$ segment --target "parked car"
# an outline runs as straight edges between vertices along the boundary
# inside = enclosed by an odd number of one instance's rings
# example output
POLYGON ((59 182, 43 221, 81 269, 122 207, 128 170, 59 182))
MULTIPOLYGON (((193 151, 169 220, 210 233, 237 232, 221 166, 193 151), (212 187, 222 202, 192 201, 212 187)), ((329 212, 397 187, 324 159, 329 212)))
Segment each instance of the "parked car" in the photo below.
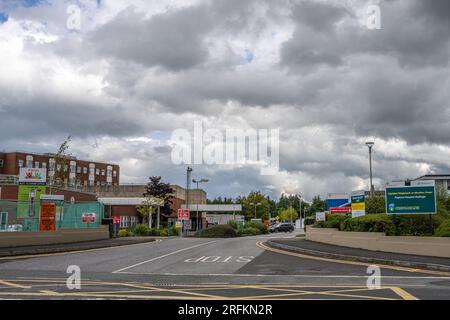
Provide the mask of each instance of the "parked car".
POLYGON ((294 231, 294 227, 292 224, 288 223, 278 223, 280 224, 273 225, 273 226, 269 228, 269 232, 273 233, 274 232, 292 232, 294 231))

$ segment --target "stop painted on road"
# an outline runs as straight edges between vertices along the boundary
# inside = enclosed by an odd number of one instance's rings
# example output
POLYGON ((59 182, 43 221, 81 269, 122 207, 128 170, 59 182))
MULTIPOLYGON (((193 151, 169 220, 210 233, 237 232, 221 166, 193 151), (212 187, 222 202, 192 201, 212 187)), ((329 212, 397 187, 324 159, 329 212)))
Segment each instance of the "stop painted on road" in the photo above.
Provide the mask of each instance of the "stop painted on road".
POLYGON ((201 256, 203 257, 190 258, 185 260, 184 262, 187 263, 225 263, 230 262, 247 263, 254 259, 254 256, 241 256, 237 257, 231 256, 226 257, 218 256, 201 256))

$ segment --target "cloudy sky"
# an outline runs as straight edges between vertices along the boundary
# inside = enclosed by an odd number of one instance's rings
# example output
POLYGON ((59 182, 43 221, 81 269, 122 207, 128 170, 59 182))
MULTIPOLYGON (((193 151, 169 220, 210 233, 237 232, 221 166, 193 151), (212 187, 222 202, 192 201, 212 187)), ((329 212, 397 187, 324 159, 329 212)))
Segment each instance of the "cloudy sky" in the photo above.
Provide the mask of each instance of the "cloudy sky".
POLYGON ((314 195, 368 188, 368 150, 364 143, 374 139, 374 185, 381 189, 388 181, 416 177, 429 173, 450 173, 450 0, 318 1, 307 0, 80 0, 0 0, 0 149, 53 152, 67 135, 72 135, 72 152, 78 157, 121 164, 121 182, 145 182, 149 175, 162 175, 166 181, 183 185, 186 166, 172 164, 172 131, 181 128, 192 130, 195 121, 202 121, 204 128, 280 129, 280 171, 276 175, 262 176, 258 165, 195 165, 193 176, 210 178, 206 188, 209 196, 236 196, 256 189, 277 197, 281 192, 302 193, 308 200, 314 195), (379 5, 381 14, 381 30, 367 28, 368 10, 370 4, 379 5), (71 4, 80 9, 80 28, 74 28, 73 12, 71 4))

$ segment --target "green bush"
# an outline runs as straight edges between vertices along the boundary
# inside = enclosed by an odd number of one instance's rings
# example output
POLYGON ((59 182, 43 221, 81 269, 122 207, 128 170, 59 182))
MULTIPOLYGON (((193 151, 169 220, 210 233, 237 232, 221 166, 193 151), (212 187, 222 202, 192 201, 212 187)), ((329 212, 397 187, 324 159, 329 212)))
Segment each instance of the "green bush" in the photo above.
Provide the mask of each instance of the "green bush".
MULTIPOLYGON (((237 233, 235 229, 234 230, 232 226, 228 225, 215 225, 203 230, 202 231, 202 237, 209 238, 227 238, 236 237, 237 233)), ((198 236, 198 232, 196 232, 194 236, 198 236)))
POLYGON ((148 226, 143 224, 139 224, 135 226, 134 233, 137 236, 149 236, 150 234, 150 230, 148 226))
POLYGON ((239 224, 235 221, 229 221, 228 224, 229 225, 234 229, 237 230, 240 228, 240 224, 239 224))
POLYGON ((261 222, 250 222, 245 224, 245 228, 253 228, 258 229, 261 234, 266 234, 268 231, 265 225, 261 222))
POLYGON ((351 218, 351 217, 344 214, 329 214, 331 215, 327 215, 326 220, 324 223, 324 228, 336 228, 340 230, 343 226, 342 223, 351 218))
POLYGON ((442 222, 438 228, 436 230, 435 235, 439 237, 450 237, 450 220, 445 220, 447 221, 442 222))
POLYGON ((131 234, 128 230, 124 229, 120 229, 122 230, 119 230, 118 235, 120 237, 127 237, 131 236, 131 234))
POLYGON ((261 234, 261 231, 259 229, 252 227, 246 227, 242 229, 240 233, 241 236, 252 236, 256 235, 261 234))
MULTIPOLYGON (((395 226, 395 234, 403 236, 418 236, 431 235, 430 224, 430 220, 429 215, 397 215, 396 217, 392 216, 391 218, 395 226)), ((433 229, 434 231, 440 225, 441 219, 438 215, 433 215, 432 219, 433 229)))
POLYGON ((305 225, 311 225, 315 224, 315 220, 316 221, 314 216, 309 216, 305 218, 305 225))
POLYGON ((385 214, 371 214, 355 218, 350 218, 343 221, 342 220, 341 231, 367 232, 384 232, 388 235, 395 235, 395 227, 392 221, 391 217, 385 214))
POLYGON ((324 226, 325 222, 323 221, 317 221, 314 223, 314 227, 319 228, 324 228, 324 226))

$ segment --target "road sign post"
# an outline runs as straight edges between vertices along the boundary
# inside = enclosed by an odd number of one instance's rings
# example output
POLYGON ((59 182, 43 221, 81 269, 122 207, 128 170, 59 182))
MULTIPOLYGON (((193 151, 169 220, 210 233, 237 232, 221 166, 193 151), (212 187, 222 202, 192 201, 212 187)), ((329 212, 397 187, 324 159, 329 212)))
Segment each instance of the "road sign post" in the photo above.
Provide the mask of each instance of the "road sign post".
POLYGON ((353 191, 350 196, 351 200, 351 206, 352 218, 353 218, 366 215, 365 214, 366 209, 365 206, 365 191, 353 191))

